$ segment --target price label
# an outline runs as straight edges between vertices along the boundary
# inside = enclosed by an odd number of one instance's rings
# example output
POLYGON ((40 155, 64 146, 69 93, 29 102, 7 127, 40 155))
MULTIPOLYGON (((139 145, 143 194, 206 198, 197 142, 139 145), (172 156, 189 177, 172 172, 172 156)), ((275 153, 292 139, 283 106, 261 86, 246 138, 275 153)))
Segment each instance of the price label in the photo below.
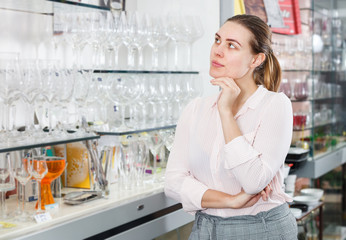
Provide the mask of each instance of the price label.
POLYGON ((49 212, 45 212, 47 213, 36 214, 34 217, 37 223, 41 223, 51 220, 52 218, 49 212))

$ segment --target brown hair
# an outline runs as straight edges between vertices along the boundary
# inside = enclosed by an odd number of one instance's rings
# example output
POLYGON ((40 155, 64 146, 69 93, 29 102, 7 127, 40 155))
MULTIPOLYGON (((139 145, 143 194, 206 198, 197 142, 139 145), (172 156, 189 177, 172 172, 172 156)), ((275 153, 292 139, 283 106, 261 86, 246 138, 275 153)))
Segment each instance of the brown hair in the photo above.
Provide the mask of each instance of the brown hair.
POLYGON ((270 29, 266 23, 257 16, 244 14, 242 15, 236 15, 228 19, 227 18, 227 22, 234 22, 239 24, 248 29, 252 33, 253 37, 250 41, 250 45, 254 54, 264 53, 266 57, 262 64, 255 68, 253 75, 256 84, 264 85, 268 90, 273 91, 277 91, 280 85, 281 79, 281 68, 277 59, 273 53, 271 46, 271 38, 272 34, 270 29))

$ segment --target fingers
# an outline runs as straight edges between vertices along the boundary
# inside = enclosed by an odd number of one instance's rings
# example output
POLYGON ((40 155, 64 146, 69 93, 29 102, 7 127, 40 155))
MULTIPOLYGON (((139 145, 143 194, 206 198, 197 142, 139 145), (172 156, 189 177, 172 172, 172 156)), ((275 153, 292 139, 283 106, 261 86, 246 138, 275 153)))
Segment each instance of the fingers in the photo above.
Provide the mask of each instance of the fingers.
POLYGON ((222 78, 217 78, 213 79, 210 81, 212 85, 217 85, 223 88, 227 88, 226 87, 238 90, 239 91, 240 91, 239 87, 237 85, 234 81, 233 79, 224 77, 220 77, 222 78))
POLYGON ((272 192, 272 188, 270 184, 265 188, 265 189, 261 191, 261 195, 263 200, 266 201, 267 201, 269 197, 271 192, 272 192))

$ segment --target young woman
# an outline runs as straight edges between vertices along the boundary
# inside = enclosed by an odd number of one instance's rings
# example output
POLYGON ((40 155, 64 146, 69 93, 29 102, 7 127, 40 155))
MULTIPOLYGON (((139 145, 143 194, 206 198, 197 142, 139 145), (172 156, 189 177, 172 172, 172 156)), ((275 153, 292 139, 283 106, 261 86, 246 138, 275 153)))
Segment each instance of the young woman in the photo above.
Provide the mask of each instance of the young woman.
POLYGON ((210 65, 211 84, 221 88, 220 93, 216 96, 195 99, 185 108, 178 122, 174 144, 169 157, 166 173, 165 194, 182 203, 184 210, 196 214, 194 226, 190 236, 190 240, 219 239, 249 240, 254 239, 297 239, 297 231, 296 220, 289 210, 287 202, 292 200, 283 191, 283 166, 291 141, 293 120, 291 102, 284 94, 276 92, 280 84, 281 70, 271 48, 271 30, 260 18, 250 15, 237 15, 227 20, 215 35, 215 41, 211 48, 210 65))

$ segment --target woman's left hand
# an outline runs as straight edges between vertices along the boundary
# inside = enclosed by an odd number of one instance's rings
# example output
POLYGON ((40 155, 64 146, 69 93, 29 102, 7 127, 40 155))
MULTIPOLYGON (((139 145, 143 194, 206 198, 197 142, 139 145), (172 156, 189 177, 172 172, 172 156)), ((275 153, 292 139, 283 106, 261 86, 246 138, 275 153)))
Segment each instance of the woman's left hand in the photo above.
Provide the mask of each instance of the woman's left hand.
POLYGON ((221 94, 219 99, 218 100, 218 108, 220 112, 224 112, 225 111, 229 112, 232 111, 232 108, 235 101, 239 95, 241 91, 240 89, 232 78, 226 77, 221 77, 219 78, 215 78, 210 81, 212 85, 221 87, 221 94))
POLYGON ((263 201, 267 201, 269 196, 272 191, 272 188, 270 183, 264 188, 266 189, 262 190, 260 194, 261 194, 263 201))

